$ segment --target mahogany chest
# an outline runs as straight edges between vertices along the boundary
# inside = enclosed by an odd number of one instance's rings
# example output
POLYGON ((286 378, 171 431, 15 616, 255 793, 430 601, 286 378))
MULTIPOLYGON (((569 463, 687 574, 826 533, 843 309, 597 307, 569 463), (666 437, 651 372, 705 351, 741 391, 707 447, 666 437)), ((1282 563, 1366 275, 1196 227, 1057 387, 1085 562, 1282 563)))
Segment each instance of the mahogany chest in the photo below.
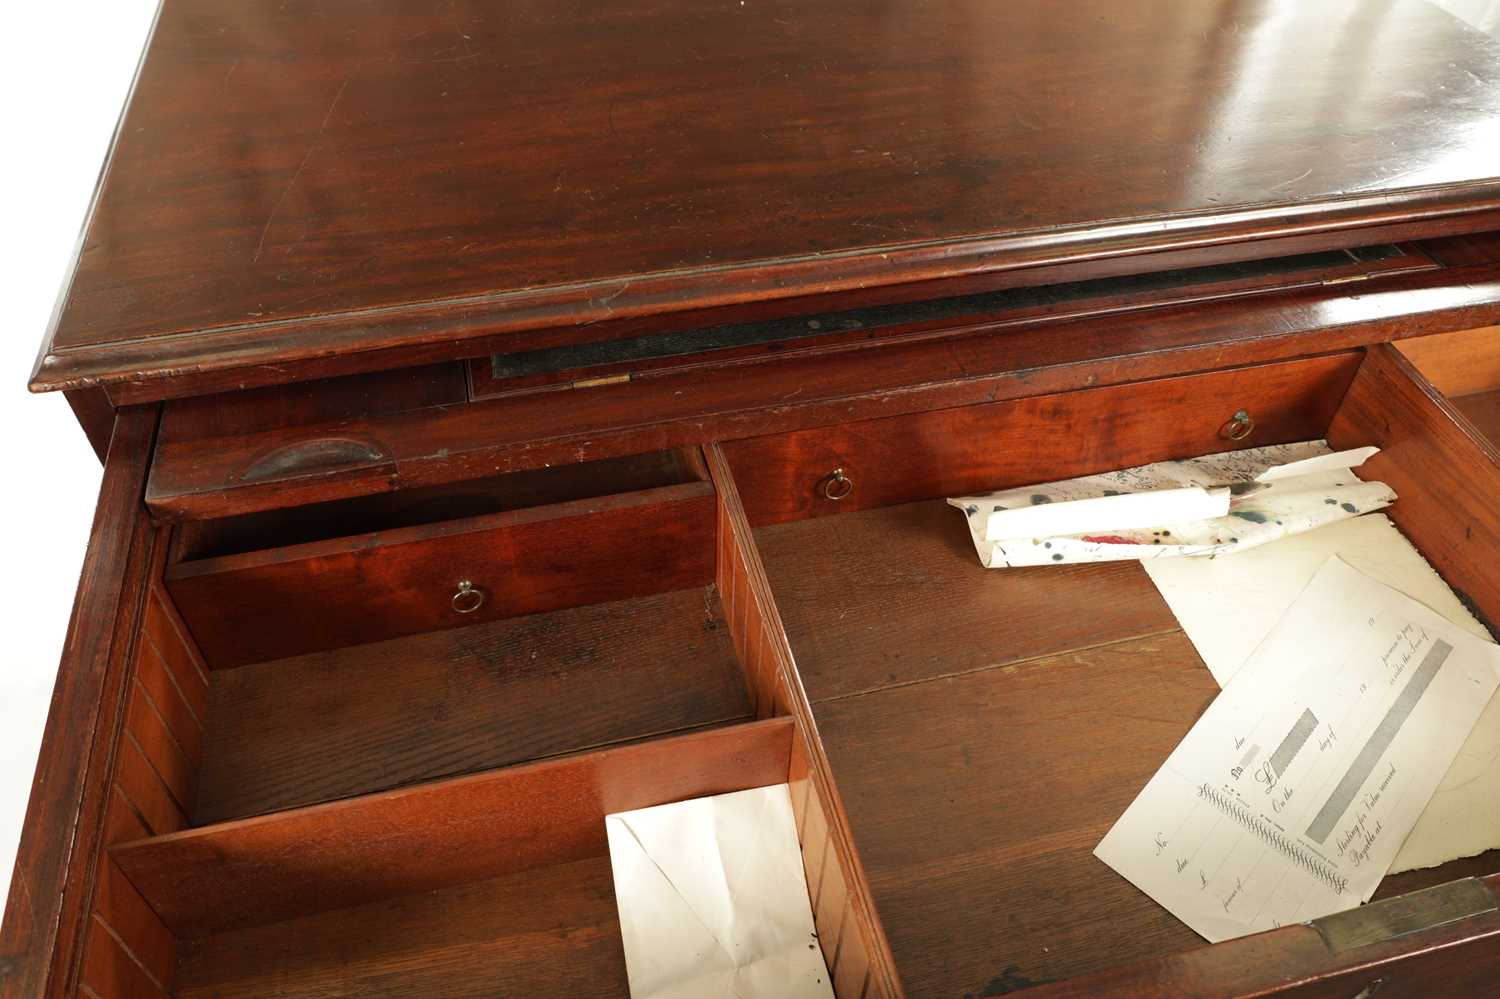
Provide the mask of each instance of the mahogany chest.
POLYGON ((0 939, 0 997, 624 996, 628 993, 602 815, 707 794, 789 782, 819 942, 839 999, 909 996, 1500 995, 1500 851, 1386 879, 1376 901, 1353 913, 1209 946, 1090 853, 1218 689, 1140 567, 1123 563, 986 572, 944 496, 1311 437, 1383 448, 1365 469, 1397 490, 1393 520, 1485 622, 1500 611, 1500 43, 1427 2, 839 0, 442 0, 164 0, 31 385, 66 392, 106 469, 0 939))

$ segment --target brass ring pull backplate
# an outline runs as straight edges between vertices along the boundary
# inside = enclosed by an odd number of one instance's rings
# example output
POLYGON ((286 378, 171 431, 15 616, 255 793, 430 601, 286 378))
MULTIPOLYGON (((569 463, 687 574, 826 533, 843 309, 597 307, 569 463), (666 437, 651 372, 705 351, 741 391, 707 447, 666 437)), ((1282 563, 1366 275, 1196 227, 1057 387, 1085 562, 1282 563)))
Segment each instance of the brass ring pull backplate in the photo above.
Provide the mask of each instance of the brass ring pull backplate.
POLYGON ((457 591, 453 596, 451 602, 452 609, 458 614, 468 614, 477 611, 484 603, 486 598, 484 592, 468 580, 459 581, 457 591))
POLYGON ((822 494, 827 500, 838 501, 848 496, 854 488, 854 481, 846 476, 843 468, 836 468, 822 480, 822 494))
POLYGON ((1246 409, 1240 409, 1219 429, 1219 436, 1230 441, 1239 441, 1248 437, 1253 431, 1255 427, 1255 422, 1246 409))

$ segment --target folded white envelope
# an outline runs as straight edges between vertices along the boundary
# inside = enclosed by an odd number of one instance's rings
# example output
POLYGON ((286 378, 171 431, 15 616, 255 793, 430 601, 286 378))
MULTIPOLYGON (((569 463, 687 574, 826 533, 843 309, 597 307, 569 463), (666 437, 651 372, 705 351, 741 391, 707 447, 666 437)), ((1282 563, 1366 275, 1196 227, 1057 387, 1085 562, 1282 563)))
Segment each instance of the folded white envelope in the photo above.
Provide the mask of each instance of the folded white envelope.
POLYGON ((788 788, 783 784, 608 815, 606 825, 632 999, 759 999, 832 999, 833 993, 814 927, 788 788))

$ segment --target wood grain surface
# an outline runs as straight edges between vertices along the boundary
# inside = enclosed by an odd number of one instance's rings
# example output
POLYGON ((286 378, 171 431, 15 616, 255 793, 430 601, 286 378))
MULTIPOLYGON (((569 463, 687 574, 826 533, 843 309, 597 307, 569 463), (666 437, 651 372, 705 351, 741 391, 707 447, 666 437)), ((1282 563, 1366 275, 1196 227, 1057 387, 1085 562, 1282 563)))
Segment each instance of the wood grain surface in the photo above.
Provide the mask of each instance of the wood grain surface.
POLYGON ((1356 351, 1308 359, 1254 366, 860 422, 725 443, 724 450, 732 466, 743 471, 741 493, 752 525, 936 497, 961 495, 1252 446, 1319 438, 1361 359, 1356 351), (1236 442, 1225 437, 1221 429, 1241 410, 1255 421, 1250 435, 1236 442), (850 490, 840 499, 829 498, 829 477, 842 468, 850 490))
POLYGON ((393 413, 433 406, 457 404, 467 401, 466 375, 461 364, 451 363, 311 381, 296 384, 176 400, 163 408, 157 446, 198 438, 240 434, 377 413, 393 413))
MULTIPOLYGON (((327 501, 225 517, 184 521, 176 527, 172 561, 193 561, 371 533, 648 490, 700 481, 685 448, 544 467, 424 487, 371 493, 343 499, 337 498, 338 474, 322 486, 334 495, 327 501)), ((323 477, 311 471, 304 478, 316 480, 323 477)))
POLYGON ((565 995, 627 998, 629 994, 609 858, 594 857, 425 894, 394 899, 211 937, 185 946, 176 999, 331 999, 356 995, 366 999, 463 999, 565 995))
POLYGON ((36 385, 73 387, 103 379, 150 379, 262 364, 280 366, 283 378, 336 354, 364 359, 387 348, 551 329, 554 340, 599 338, 601 319, 1075 262, 1115 261, 1148 253, 1331 230, 1352 245, 1364 228, 1407 224, 1409 236, 1492 228, 1500 194, 1486 132, 1500 110, 1500 48, 1430 4, 1224 2, 950 4, 758 3, 639 0, 560 15, 549 3, 519 3, 500 13, 483 0, 414 7, 341 0, 210 0, 163 9, 110 158, 36 385))
MULTIPOLYGON (((1345 999, 1379 993, 1399 999, 1427 999, 1434 996, 1486 996, 1494 992, 1493 954, 1500 939, 1500 909, 1333 954, 1316 928, 1303 924, 1161 956, 1035 989, 1036 999, 1094 999, 1101 996, 1171 996, 1183 999, 1245 999, 1273 995, 1309 999, 1345 999)), ((1483 879, 1492 893, 1500 893, 1500 874, 1483 879)))
POLYGON ((786 718, 765 720, 649 741, 146 839, 113 847, 110 854, 164 922, 179 937, 191 939, 400 896, 432 891, 606 853, 604 814, 787 781, 793 722, 786 718))
POLYGON ((194 820, 204 824, 392 788, 413 782, 482 770, 682 729, 747 719, 753 715, 717 595, 712 586, 611 602, 342 649, 218 672, 214 676, 210 725, 194 820))
MULTIPOLYGON (((816 703, 820 728, 908 995, 913 997, 981 995, 1001 982, 1045 982, 1199 944, 1195 933, 1091 855, 1095 846, 1219 691, 1188 640, 1176 631, 939 679, 816 703)), ((999 623, 986 629, 997 646, 1003 643, 999 623)))
POLYGON ((797 666, 728 462, 720 447, 712 446, 704 450, 705 462, 716 488, 719 506, 719 578, 748 680, 762 714, 792 717, 796 722, 788 770, 788 782, 818 942, 838 997, 898 997, 903 990, 894 957, 875 908, 868 881, 797 666))
POLYGON ((83 997, 168 999, 174 991, 178 963, 176 939, 105 851, 108 846, 183 829, 194 801, 202 750, 202 726, 207 713, 208 680, 201 658, 164 594, 159 578, 169 554, 168 529, 156 530, 151 562, 141 576, 147 588, 130 657, 124 724, 115 734, 114 775, 105 790, 104 821, 96 849, 94 894, 78 981, 83 997))
POLYGON ((184 563, 168 568, 166 585, 210 666, 220 669, 389 638, 705 584, 714 576, 714 500, 709 483, 693 483, 585 500, 184 563), (455 600, 463 580, 481 593, 481 603, 466 613, 455 600))
POLYGON ((1176 621, 1145 574, 1133 563, 1101 563, 995 571, 980 566, 963 514, 938 500, 760 528, 754 533, 807 691, 814 704, 832 698, 1011 664, 1056 653, 1176 630, 1176 621))
POLYGON ((982 320, 1014 327, 1030 323, 1052 323, 1209 301, 1238 300, 1267 293, 1358 281, 1379 284, 1389 277, 1431 270, 1441 266, 1416 242, 1270 256, 1264 254, 1291 248, 1278 241, 1275 247, 1259 245, 1257 258, 1175 268, 1159 254, 1153 257, 1163 269, 1053 283, 1043 268, 1027 273, 1031 283, 966 294, 951 286, 948 294, 917 301, 850 303, 836 312, 819 312, 814 302, 794 311, 789 303, 772 303, 740 310, 741 319, 716 325, 695 325, 689 314, 635 321, 640 335, 547 349, 492 354, 468 361, 473 399, 532 391, 541 386, 579 385, 628 374, 632 380, 667 369, 706 368, 731 362, 879 344, 946 327, 957 331, 982 320))
POLYGON ((1338 449, 1373 444, 1383 449, 1359 469, 1360 477, 1388 482, 1400 499, 1390 509, 1390 517, 1493 633, 1500 621, 1500 564, 1494 556, 1500 545, 1500 511, 1494 500, 1500 493, 1500 446, 1461 417, 1450 401, 1435 389, 1394 346, 1385 344, 1373 346, 1329 428, 1328 441, 1338 449))
MULTIPOLYGON (((1261 975, 1247 971, 1236 948, 1203 951, 1201 939, 1091 856, 1093 848, 1219 690, 1140 566, 1126 563, 1000 571, 979 569, 961 514, 933 501, 764 527, 754 533, 800 668, 814 698, 813 711, 908 995, 915 996, 986 995, 1055 981, 1058 995, 1162 994, 1229 995, 1261 975), (848 564, 852 578, 827 569, 848 564)), ((1351 965, 1285 937, 1275 961, 1291 975, 1348 984, 1351 965)), ((1381 897, 1495 869, 1492 854, 1390 879, 1381 897)))
POLYGON ((1500 448, 1500 389, 1456 398, 1452 400, 1456 410, 1466 418, 1490 441, 1500 448))
POLYGON ((156 406, 124 410, 114 425, 87 549, 41 745, 0 932, 0 995, 7 999, 66 996, 92 932, 91 900, 99 873, 99 852, 106 839, 105 818, 118 765, 117 758, 142 610, 157 534, 150 529, 141 504, 149 455, 157 421, 156 406))
POLYGON ((874 349, 834 350, 714 368, 697 368, 557 394, 533 393, 457 406, 371 416, 163 445, 154 462, 147 504, 162 519, 220 516, 488 477, 505 472, 875 418, 1062 392, 1340 350, 1383 340, 1491 325, 1500 320, 1500 265, 1479 263, 1450 270, 1398 276, 1385 281, 1325 286, 1256 298, 1102 316, 1064 323, 1031 322, 1015 328, 996 316, 979 316, 957 328, 917 326, 920 336, 874 349), (326 468, 321 475, 273 474, 247 481, 243 471, 277 450, 344 438, 378 444, 383 457, 326 468))
POLYGON ((1447 395, 1454 397, 1500 389, 1500 327, 1488 327, 1402 340, 1397 347, 1437 389, 1447 395))

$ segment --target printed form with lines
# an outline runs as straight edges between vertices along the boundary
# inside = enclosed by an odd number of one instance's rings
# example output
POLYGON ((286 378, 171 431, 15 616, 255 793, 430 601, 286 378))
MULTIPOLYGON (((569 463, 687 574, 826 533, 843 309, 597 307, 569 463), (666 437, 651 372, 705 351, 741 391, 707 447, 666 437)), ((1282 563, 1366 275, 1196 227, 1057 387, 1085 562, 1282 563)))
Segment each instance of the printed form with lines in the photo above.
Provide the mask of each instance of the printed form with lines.
POLYGON ((1422 604, 1331 557, 1097 847, 1097 856, 1213 943, 1351 908, 1371 897, 1500 682, 1500 648, 1458 628, 1422 604))

